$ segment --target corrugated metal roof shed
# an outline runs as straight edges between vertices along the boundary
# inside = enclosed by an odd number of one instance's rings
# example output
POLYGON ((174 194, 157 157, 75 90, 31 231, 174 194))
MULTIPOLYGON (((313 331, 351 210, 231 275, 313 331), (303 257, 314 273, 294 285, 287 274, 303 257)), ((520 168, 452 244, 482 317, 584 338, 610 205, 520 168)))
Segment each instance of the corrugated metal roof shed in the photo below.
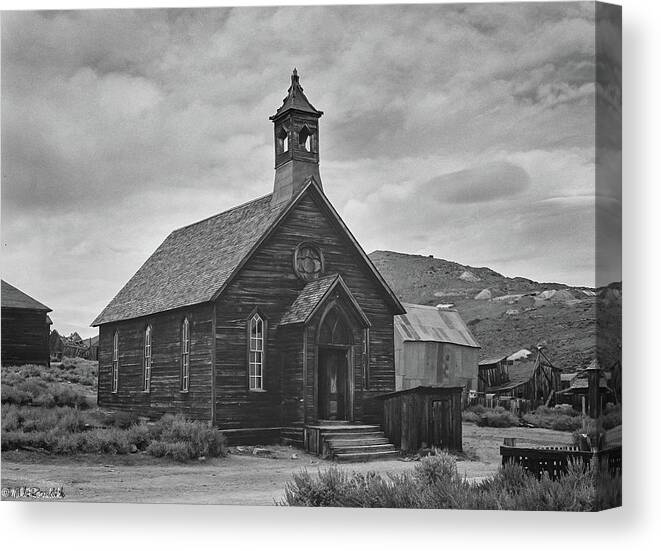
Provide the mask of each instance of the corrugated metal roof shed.
POLYGON ((480 347, 467 326, 457 311, 449 309, 439 309, 435 307, 404 303, 403 305, 406 310, 406 314, 395 316, 395 330, 399 332, 403 341, 442 342, 476 348, 480 347))
POLYGON ((487 358, 479 361, 478 364, 480 366, 484 366, 496 364, 507 359, 507 355, 503 355, 503 356, 487 358))
POLYGON ((53 310, 39 302, 10 284, 3 280, 1 282, 1 303, 2 307, 9 308, 40 310, 49 312, 53 310))

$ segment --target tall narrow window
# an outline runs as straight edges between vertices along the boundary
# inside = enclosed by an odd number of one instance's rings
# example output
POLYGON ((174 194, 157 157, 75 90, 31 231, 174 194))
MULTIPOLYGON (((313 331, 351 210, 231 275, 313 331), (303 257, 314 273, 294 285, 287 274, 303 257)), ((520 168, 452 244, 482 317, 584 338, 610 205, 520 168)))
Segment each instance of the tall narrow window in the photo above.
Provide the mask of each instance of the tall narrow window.
POLYGON ((112 366, 112 370, 111 391, 115 394, 118 390, 118 380, 119 358, 119 338, 118 331, 115 331, 113 337, 113 345, 112 366))
POLYGON ((144 356, 143 360, 144 370, 143 391, 148 392, 150 389, 152 363, 152 330, 150 325, 148 325, 145 330, 144 345, 144 356))
POLYGON ((259 314, 254 314, 249 321, 249 386, 250 390, 263 390, 264 352, 264 329, 265 325, 264 321, 259 314))
POLYGON ((181 390, 185 392, 189 391, 190 363, 190 333, 189 322, 187 318, 185 318, 182 324, 182 348, 181 371, 181 390))

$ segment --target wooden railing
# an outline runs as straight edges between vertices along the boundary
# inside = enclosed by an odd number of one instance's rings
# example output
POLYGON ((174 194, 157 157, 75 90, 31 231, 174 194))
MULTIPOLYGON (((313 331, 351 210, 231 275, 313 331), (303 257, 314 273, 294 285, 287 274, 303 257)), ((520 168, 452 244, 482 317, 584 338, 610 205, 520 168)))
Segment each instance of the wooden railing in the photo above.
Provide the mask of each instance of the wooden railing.
POLYGON ((582 461, 588 465, 594 458, 599 466, 606 465, 611 474, 621 473, 622 457, 622 450, 621 446, 614 447, 596 451, 582 451, 576 446, 565 446, 534 448, 527 448, 505 445, 500 447, 500 453, 502 457, 502 464, 505 465, 510 462, 520 465, 526 470, 539 477, 544 472, 548 473, 550 478, 554 479, 567 472, 567 468, 570 461, 582 461))

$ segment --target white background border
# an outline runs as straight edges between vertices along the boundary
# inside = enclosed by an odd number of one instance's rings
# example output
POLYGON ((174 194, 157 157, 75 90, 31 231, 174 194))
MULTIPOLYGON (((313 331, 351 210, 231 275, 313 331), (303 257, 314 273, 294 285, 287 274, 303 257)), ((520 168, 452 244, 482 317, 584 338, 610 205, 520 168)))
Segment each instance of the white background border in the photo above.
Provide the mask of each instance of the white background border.
MULTIPOLYGON (((661 387, 658 344, 661 340, 661 292, 660 235, 661 142, 659 138, 661 85, 659 70, 661 59, 661 3, 648 0, 622 0, 624 36, 624 129, 623 181, 624 211, 623 271, 624 291, 624 418, 624 508, 598 514, 384 510, 304 509, 253 507, 47 503, 0 503, 0 539, 4 549, 146 549, 267 549, 385 549, 418 550, 420 545, 435 549, 492 549, 512 546, 529 550, 655 548, 661 543, 660 484, 661 387)), ((159 2, 0 2, 1 9, 179 6, 185 5, 306 4, 321 2, 184 2, 163 0, 159 2)))

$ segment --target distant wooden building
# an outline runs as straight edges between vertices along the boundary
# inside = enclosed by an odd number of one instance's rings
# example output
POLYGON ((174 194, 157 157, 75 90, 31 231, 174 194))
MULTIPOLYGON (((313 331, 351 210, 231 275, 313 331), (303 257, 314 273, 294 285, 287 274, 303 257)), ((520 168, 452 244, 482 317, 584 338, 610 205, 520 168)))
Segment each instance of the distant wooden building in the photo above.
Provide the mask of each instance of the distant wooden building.
POLYGON ((589 374, 590 370, 597 370, 598 372, 595 382, 595 388, 597 385, 596 381, 598 380, 598 387, 599 403, 600 409, 603 409, 608 402, 619 403, 616 394, 609 384, 608 372, 601 370, 597 360, 592 360, 588 368, 575 373, 568 386, 564 387, 556 394, 556 398, 559 403, 564 403, 571 404, 574 408, 587 413, 589 397, 589 374))
POLYGON ((421 386, 444 387, 463 387, 465 397, 469 390, 477 390, 479 345, 458 312, 452 309, 404 303, 406 313, 395 317, 395 360, 396 390, 404 390, 421 386))
POLYGON ((48 315, 51 309, 3 280, 1 284, 1 347, 2 365, 17 365, 28 364, 49 365, 49 346, 48 341, 51 321, 48 315))
POLYGON ((100 328, 98 404, 105 407, 127 410, 153 417, 169 412, 211 422, 223 429, 241 430, 274 427, 302 427, 324 420, 381 423, 384 405, 376 397, 395 390, 393 317, 406 311, 340 217, 324 193, 319 172, 319 119, 322 114, 309 103, 294 71, 287 97, 274 116, 275 181, 272 193, 196 223, 174 230, 92 323, 100 328))
POLYGON ((561 377, 561 370, 553 365, 542 351, 538 350, 535 359, 510 360, 507 356, 499 358, 494 358, 481 361, 479 365, 480 391, 497 399, 522 399, 528 401, 531 408, 549 403, 562 388, 561 377))
POLYGON ((478 382, 477 387, 478 393, 486 393, 488 389, 505 384, 509 382, 508 365, 510 365, 506 356, 498 356, 484 359, 478 362, 478 382))
POLYGON ((55 329, 50 332, 49 342, 50 356, 52 361, 61 361, 63 357, 71 357, 69 358, 79 357, 91 360, 98 360, 98 336, 83 339, 76 331, 67 337, 60 335, 55 329))

